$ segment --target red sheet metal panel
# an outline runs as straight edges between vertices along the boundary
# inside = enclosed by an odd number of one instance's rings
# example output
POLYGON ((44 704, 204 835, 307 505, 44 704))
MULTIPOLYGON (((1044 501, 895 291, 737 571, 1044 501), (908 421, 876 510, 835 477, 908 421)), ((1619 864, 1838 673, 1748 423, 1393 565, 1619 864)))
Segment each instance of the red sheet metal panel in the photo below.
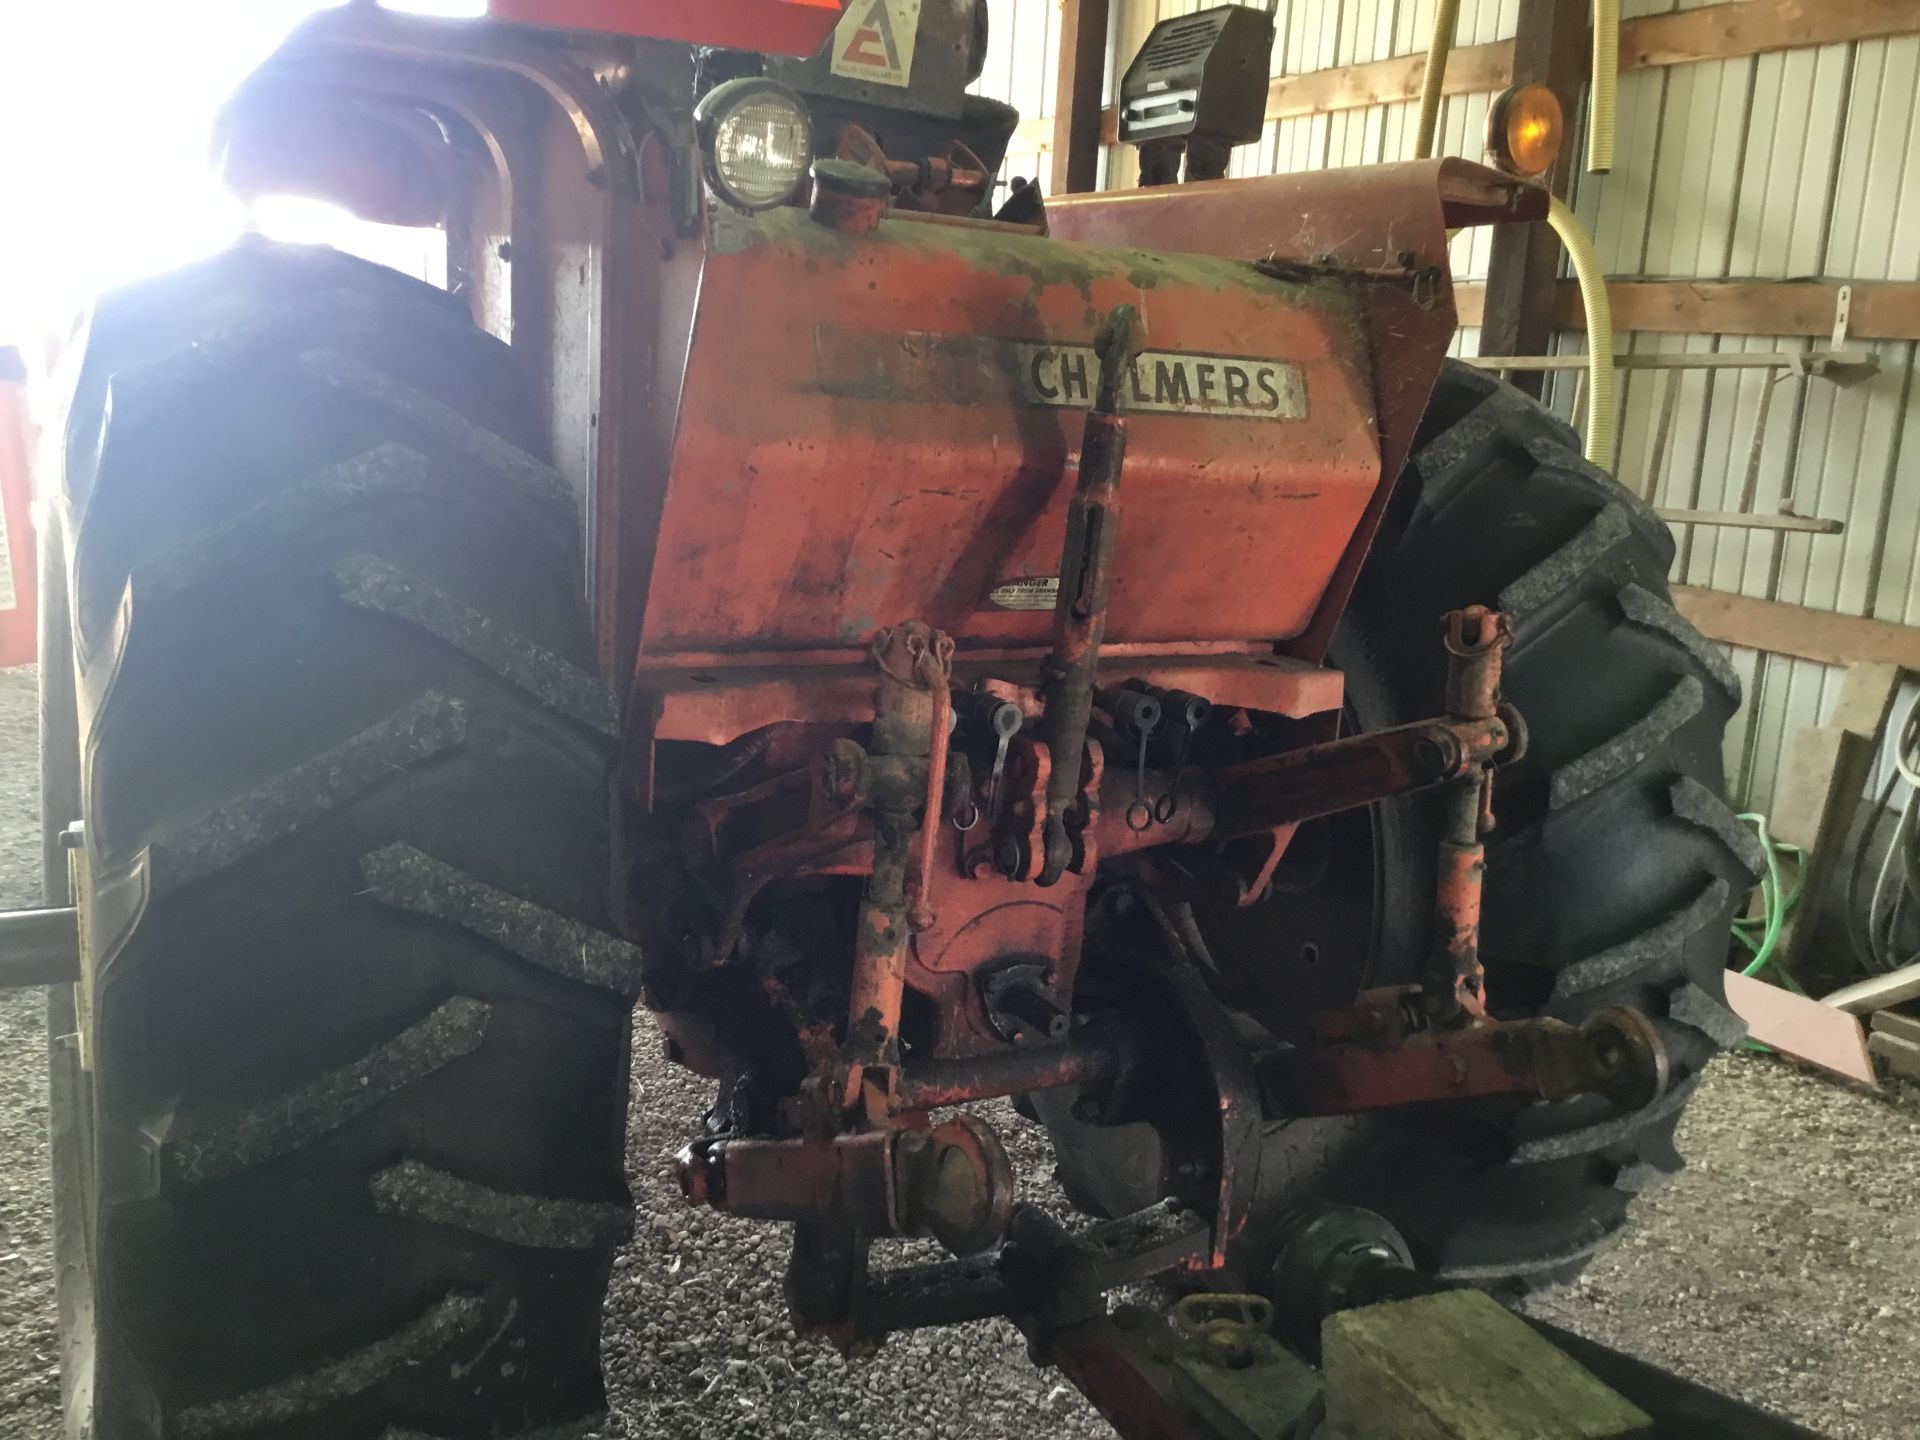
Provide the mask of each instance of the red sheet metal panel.
POLYGON ((30 512, 32 493, 30 462, 36 431, 30 418, 24 383, 24 371, 17 350, 0 346, 0 667, 30 663, 37 655, 37 606, 35 541, 30 512))
POLYGON ((644 621, 641 658, 859 650, 878 627, 912 616, 951 632, 962 646, 1045 644, 1083 415, 1097 372, 1090 345, 1105 313, 1124 300, 1146 316, 1147 347, 1126 387, 1130 434, 1109 642, 1165 644, 1288 637, 1306 625, 1379 480, 1380 458, 1366 335, 1349 286, 1276 281, 1235 260, 1066 245, 1011 228, 888 220, 871 236, 843 236, 792 210, 718 219, 705 267, 644 621))
POLYGON ((1361 524, 1312 624, 1285 646, 1287 652, 1310 660, 1324 657, 1400 468, 1407 458, 1455 327, 1447 243, 1449 227, 1535 220, 1544 217, 1547 200, 1542 188, 1459 158, 1442 159, 1060 197, 1047 202, 1052 235, 1072 241, 1175 248, 1234 258, 1347 269, 1366 282, 1365 312, 1385 480, 1361 524))
POLYGON ((490 18, 532 25, 642 36, 774 54, 812 56, 841 16, 842 0, 488 0, 490 18))

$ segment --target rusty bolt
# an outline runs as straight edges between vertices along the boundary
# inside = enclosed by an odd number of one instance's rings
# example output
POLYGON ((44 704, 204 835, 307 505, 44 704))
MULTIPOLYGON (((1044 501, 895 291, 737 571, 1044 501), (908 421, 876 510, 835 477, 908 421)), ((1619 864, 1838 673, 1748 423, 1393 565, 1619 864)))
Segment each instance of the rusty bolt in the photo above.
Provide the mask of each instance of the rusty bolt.
POLYGON ((1593 1014, 1580 1026, 1580 1037, 1585 1047, 1590 1078, 1596 1090, 1622 1109, 1636 1110, 1652 1103, 1665 1092, 1670 1076, 1670 1061, 1663 1040, 1653 1022, 1637 1010, 1624 1007, 1609 1007, 1593 1014))
POLYGON ((1024 856, 1023 847, 1017 837, 1009 836, 1001 840, 996 851, 997 864, 1001 872, 1009 877, 1017 876, 1022 869, 1024 856))
POLYGON ((682 1148, 675 1157, 676 1176, 684 1198, 691 1204, 702 1205, 709 1204, 716 1189, 713 1158, 704 1145, 694 1142, 682 1148))

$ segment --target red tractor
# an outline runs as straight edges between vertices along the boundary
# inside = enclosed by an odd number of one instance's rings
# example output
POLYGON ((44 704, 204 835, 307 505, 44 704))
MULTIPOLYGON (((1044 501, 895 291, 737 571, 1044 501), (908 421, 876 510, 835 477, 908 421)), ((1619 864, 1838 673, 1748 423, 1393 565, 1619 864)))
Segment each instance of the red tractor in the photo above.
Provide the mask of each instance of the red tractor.
POLYGON ((1179 89, 1180 46, 1147 58, 1130 124, 1150 146, 1149 188, 1054 197, 994 186, 1016 115, 967 91, 985 49, 984 4, 927 0, 912 34, 865 0, 497 0, 489 22, 420 21, 353 4, 304 28, 232 100, 219 152, 238 193, 297 192, 446 236, 444 289, 329 251, 259 241, 101 301, 75 371, 43 576, 49 882, 80 911, 82 973, 53 1000, 53 1120, 68 1433, 106 1440, 355 1440, 570 1435, 604 1407, 597 1338, 610 1259, 631 1225, 622 1153, 633 1007, 718 1094, 678 1165, 690 1201, 791 1226, 794 1322, 857 1351, 901 1328, 1004 1312, 1053 1336, 1050 1354, 1089 1388, 1111 1369, 1098 1294, 1145 1274, 1279 1299, 1302 1213, 1368 1216, 1343 1244, 1506 1293, 1568 1275, 1621 1224, 1632 1196, 1676 1170, 1673 1125, 1709 1057, 1741 1032, 1721 992, 1728 921, 1756 858, 1722 798, 1720 738, 1739 695, 1733 672, 1668 603, 1669 534, 1530 398, 1454 361, 1448 228, 1537 218, 1543 191, 1460 159, 1235 181, 1216 179, 1245 118, 1212 71, 1179 89), (1016 1205, 1007 1153, 972 1103, 1006 1095, 1048 1127, 1068 1197, 1099 1220, 1089 1239, 1016 1205), (904 1272, 869 1263, 872 1240, 931 1234, 956 1258, 904 1272))

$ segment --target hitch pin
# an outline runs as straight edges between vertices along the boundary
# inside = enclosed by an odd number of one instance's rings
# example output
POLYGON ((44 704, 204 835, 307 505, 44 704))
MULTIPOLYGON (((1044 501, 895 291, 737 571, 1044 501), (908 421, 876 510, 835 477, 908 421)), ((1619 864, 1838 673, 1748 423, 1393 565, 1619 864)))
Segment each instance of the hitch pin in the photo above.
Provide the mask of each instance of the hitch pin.
POLYGON ((1188 759, 1194 734, 1207 722, 1211 715, 1211 702, 1201 696, 1182 691, 1173 691, 1166 695, 1163 707, 1177 703, 1181 717, 1179 740, 1170 775, 1169 790, 1154 804, 1154 818, 1164 824, 1171 820, 1177 808, 1180 780, 1188 759))
POLYGON ((1122 735, 1132 733, 1138 740, 1135 798, 1127 809, 1126 818, 1129 827, 1137 833, 1147 831, 1158 818, 1155 805, 1147 796, 1147 757, 1150 739, 1158 730, 1164 713, 1161 701, 1152 693, 1130 686, 1102 687, 1096 691, 1095 699, 1122 735))
POLYGON ((1001 784, 1012 738, 1019 732, 1024 719, 1020 706, 1010 701, 1001 701, 993 706, 988 720, 996 738, 996 749, 989 780, 987 800, 987 814, 990 828, 998 820, 1001 784))

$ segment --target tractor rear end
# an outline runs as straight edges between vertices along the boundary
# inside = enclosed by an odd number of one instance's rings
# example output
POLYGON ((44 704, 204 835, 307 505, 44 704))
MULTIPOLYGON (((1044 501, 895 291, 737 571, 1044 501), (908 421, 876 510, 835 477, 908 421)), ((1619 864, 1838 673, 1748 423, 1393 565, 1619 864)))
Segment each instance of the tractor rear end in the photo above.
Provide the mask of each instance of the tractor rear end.
MULTIPOLYGON (((102 305, 68 417, 54 637, 48 663, 50 882, 79 907, 84 950, 55 1056, 71 1418, 100 1435, 530 1435, 597 1409, 596 1307, 627 1216, 620 1147, 628 1005, 644 1000, 675 1058, 718 1082, 714 1107, 677 1162, 689 1201, 793 1227, 788 1294, 797 1326, 861 1351, 898 1329, 1008 1313, 1046 1345, 1111 1287, 1151 1276, 1278 1297, 1306 1217, 1337 1212, 1401 1264, 1502 1288, 1569 1274, 1673 1158, 1670 1129, 1705 1059, 1738 1030, 1719 993, 1725 922, 1753 859, 1719 796, 1718 740, 1738 689, 1665 599, 1666 531, 1531 401, 1444 361, 1454 328, 1448 228, 1537 218, 1536 186, 1459 160, 1243 181, 1212 180, 1245 119, 1203 89, 1187 134, 1151 124, 1154 187, 1043 201, 1027 186, 993 202, 1011 112, 963 93, 984 48, 980 6, 929 3, 912 38, 803 4, 641 8, 664 37, 776 9, 798 59, 500 25, 452 28, 357 8, 315 21, 234 100, 222 151, 236 189, 320 193, 375 219, 445 227, 451 297, 343 259, 260 244, 102 305), (1007 1096, 1049 1128, 1068 1197, 1105 1221, 1091 1240, 1019 1206, 1006 1149, 975 1103, 1007 1096), (932 1235, 954 1258, 905 1272, 869 1267, 876 1239, 932 1235), (501 1344, 519 1358, 453 1384, 501 1344)), ((1093 1388, 1132 1361, 1101 1331, 1068 1365, 1093 1388)))

